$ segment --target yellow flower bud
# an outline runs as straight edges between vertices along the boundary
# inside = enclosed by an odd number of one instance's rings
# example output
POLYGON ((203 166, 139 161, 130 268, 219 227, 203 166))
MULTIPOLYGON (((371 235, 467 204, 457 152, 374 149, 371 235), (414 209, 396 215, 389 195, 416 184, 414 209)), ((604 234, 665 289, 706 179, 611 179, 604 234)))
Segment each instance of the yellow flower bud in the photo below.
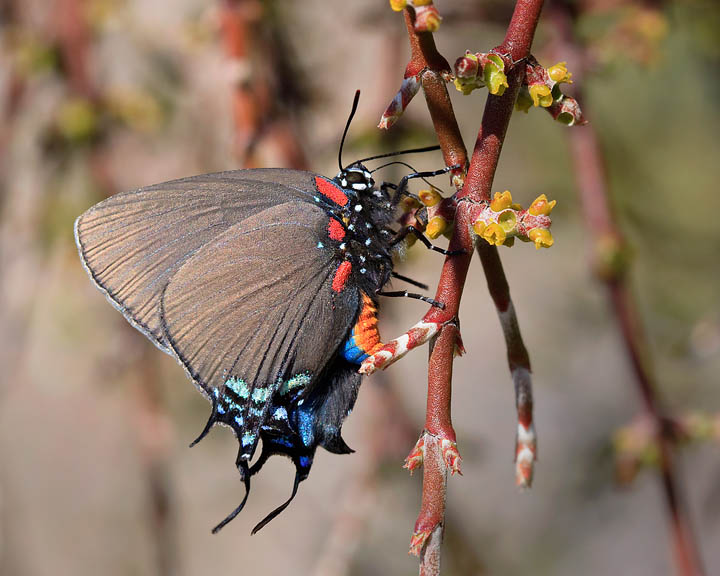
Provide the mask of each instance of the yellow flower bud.
POLYGON ((534 228, 528 232, 528 237, 534 242, 536 249, 540 249, 542 247, 548 248, 554 244, 554 240, 549 230, 542 228, 534 228))
POLYGON ((528 113, 529 109, 533 106, 533 101, 527 88, 523 86, 520 90, 516 101, 515 106, 516 110, 528 113))
POLYGON ((480 88, 484 85, 476 78, 467 79, 458 77, 455 77, 454 84, 457 90, 463 93, 463 95, 467 95, 471 94, 473 90, 480 88))
POLYGON ((548 107, 552 104, 553 100, 550 88, 543 84, 534 84, 529 86, 529 92, 535 107, 548 107))
POLYGON ((511 194, 509 190, 505 190, 503 193, 495 192, 494 197, 490 205, 492 211, 499 212, 508 208, 512 205, 512 198, 511 194))
POLYGON ((506 234, 502 227, 498 223, 493 222, 488 225, 483 233, 483 237, 489 244, 494 245, 500 246, 504 243, 506 238, 506 234))
POLYGON ((417 7, 422 6, 426 6, 432 4, 432 0, 413 0, 413 5, 417 7))
POLYGON ((390 5, 393 11, 401 11, 405 8, 407 4, 407 0, 390 0, 390 5))
MULTIPOLYGON (((422 12, 416 11, 416 17, 415 30, 421 32, 435 32, 439 29, 442 19, 436 8, 433 6, 429 6, 428 8, 424 8, 422 12)), ((417 7, 417 2, 414 3, 417 7)))
POLYGON ((483 69, 483 79, 488 88, 489 92, 494 95, 502 95, 507 87, 508 87, 507 78, 504 72, 505 65, 502 59, 497 54, 488 54, 488 60, 483 69))
POLYGON ((420 200, 425 206, 429 207, 433 206, 437 204, 442 200, 442 196, 434 189, 427 189, 418 191, 418 196, 420 200))
POLYGON ((549 215, 557 202, 556 200, 549 202, 545 194, 542 194, 536 198, 531 205, 528 210, 530 214, 535 216, 542 215, 549 215))
POLYGON ((568 71, 566 62, 560 62, 547 69, 548 74, 552 80, 558 83, 572 83, 572 79, 571 81, 572 74, 568 71))
POLYGON ((511 233, 515 229, 517 222, 517 217, 514 211, 509 209, 501 213, 498 218, 498 223, 501 227, 507 233, 511 233))
POLYGON ((410 212, 420 207, 418 200, 410 196, 404 196, 399 203, 400 210, 405 213, 410 212))
POLYGON ((473 223, 473 229, 475 233, 479 236, 482 236, 487 226, 487 224, 482 220, 478 220, 473 223))
POLYGON ((426 228, 426 235, 431 239, 436 239, 445 232, 448 227, 448 221, 443 217, 438 215, 430 219, 426 228))

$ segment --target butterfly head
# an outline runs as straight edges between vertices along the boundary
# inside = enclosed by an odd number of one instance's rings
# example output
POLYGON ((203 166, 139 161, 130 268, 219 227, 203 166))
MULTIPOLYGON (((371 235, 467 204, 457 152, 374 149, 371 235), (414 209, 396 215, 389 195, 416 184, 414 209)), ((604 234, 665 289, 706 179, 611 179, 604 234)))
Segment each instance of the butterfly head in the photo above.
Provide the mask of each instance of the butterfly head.
POLYGON ((344 189, 348 190, 352 190, 356 192, 364 192, 373 190, 375 183, 370 171, 363 165, 359 163, 355 163, 345 168, 341 169, 334 179, 335 182, 344 189))

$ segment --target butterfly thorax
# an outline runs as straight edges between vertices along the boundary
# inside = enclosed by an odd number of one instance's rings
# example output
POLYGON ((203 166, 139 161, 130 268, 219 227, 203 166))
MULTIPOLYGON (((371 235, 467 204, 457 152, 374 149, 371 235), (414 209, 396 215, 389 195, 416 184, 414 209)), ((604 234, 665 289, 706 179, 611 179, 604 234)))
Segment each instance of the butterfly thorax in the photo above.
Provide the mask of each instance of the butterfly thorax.
POLYGON ((334 249, 345 270, 349 270, 355 283, 366 294, 375 300, 375 295, 389 279, 393 266, 392 257, 393 247, 391 242, 394 234, 389 227, 395 211, 394 204, 386 191, 377 189, 369 171, 361 165, 356 164, 340 172, 333 180, 348 200, 341 210, 332 211, 329 227, 329 238, 335 242, 334 249))

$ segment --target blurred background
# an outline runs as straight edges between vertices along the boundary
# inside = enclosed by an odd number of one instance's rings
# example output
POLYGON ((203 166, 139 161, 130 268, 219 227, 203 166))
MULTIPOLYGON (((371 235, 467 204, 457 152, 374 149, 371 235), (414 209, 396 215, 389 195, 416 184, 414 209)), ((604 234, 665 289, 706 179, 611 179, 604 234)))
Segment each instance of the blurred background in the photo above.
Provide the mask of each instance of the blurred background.
MULTIPOLYGON (((0 574, 11 576, 263 574, 360 575, 417 573, 417 560, 406 553, 420 502, 421 475, 410 476, 400 467, 423 426, 427 351, 421 348, 385 373, 367 379, 343 434, 357 454, 341 457, 319 451, 312 473, 289 510, 251 538, 253 525, 289 495, 294 472, 289 462, 273 458, 258 478, 245 511, 216 537, 209 530, 238 504, 243 492, 234 464, 236 444, 229 429, 217 428, 194 450, 186 448, 205 424, 210 408, 175 363, 129 326, 92 285, 81 266, 72 237, 72 221, 92 204, 115 192, 203 172, 254 166, 303 167, 332 177, 341 133, 356 89, 363 93, 344 155, 345 159, 436 142, 422 97, 389 132, 374 127, 398 88, 409 55, 404 21, 384 0, 353 2, 269 0, 2 0, 0 9, 0 574)), ((500 248, 534 372, 540 459, 532 491, 519 493, 513 480, 514 399, 500 326, 478 261, 471 267, 461 313, 466 355, 455 363, 454 418, 465 473, 450 480, 443 566, 447 575, 502 574, 673 574, 674 564, 660 480, 653 469, 641 471, 629 486, 618 488, 612 437, 636 417, 642 406, 604 287, 591 273, 591 237, 582 218, 567 136, 569 129, 537 108, 513 118, 494 185, 526 206, 542 192, 559 203, 553 213, 555 246, 538 252, 527 244, 500 248)), ((720 209, 719 116, 720 9, 714 0, 680 0, 665 3, 573 2, 576 33, 593 66, 583 81, 582 106, 601 142, 613 203, 631 252, 630 284, 637 299, 659 388, 673 414, 710 423, 709 431, 677 453, 681 480, 708 574, 720 573, 720 423, 711 416, 720 410, 720 209)), ((500 42, 514 5, 508 0, 435 2, 445 19, 435 39, 450 63, 467 49, 484 52, 500 42)), ((425 314, 422 302, 384 301, 380 329, 386 338, 397 336, 425 314)), ((466 145, 472 147, 484 104, 484 90, 465 97, 449 86, 466 145)), ((533 51, 545 66, 561 60, 553 11, 563 9, 549 0, 533 51)), ((397 269, 434 287, 443 258, 418 246, 397 269)), ((418 170, 442 167, 439 153, 408 158, 418 170)), ((406 172, 395 167, 382 176, 395 181, 406 172)))

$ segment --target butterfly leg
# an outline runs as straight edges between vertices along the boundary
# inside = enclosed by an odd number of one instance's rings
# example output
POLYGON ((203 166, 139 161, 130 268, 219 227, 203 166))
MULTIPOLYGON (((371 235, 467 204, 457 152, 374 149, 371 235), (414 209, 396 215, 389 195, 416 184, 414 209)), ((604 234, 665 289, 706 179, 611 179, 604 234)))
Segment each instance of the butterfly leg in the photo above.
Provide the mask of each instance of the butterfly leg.
POLYGON ((396 245, 406 238, 411 233, 427 247, 427 248, 447 256, 451 256, 463 254, 464 250, 454 251, 449 251, 433 245, 429 239, 419 230, 413 226, 407 226, 400 230, 391 242, 392 245, 396 245))
POLYGON ((391 274, 392 277, 417 287, 423 290, 428 290, 429 286, 423 283, 414 280, 406 276, 393 272, 391 274))
POLYGON ((462 166, 458 164, 451 166, 447 166, 441 169, 433 171, 417 172, 409 174, 403 177, 398 184, 396 190, 399 195, 410 195, 416 198, 416 196, 409 193, 406 190, 409 180, 419 178, 423 179, 437 176, 445 174, 462 166))
POLYGON ((386 292, 378 291, 377 294, 382 296, 391 297, 406 297, 423 301, 430 304, 434 307, 444 309, 445 305, 441 302, 439 302, 433 299, 420 294, 414 293, 410 293, 406 291, 394 291, 386 292))

